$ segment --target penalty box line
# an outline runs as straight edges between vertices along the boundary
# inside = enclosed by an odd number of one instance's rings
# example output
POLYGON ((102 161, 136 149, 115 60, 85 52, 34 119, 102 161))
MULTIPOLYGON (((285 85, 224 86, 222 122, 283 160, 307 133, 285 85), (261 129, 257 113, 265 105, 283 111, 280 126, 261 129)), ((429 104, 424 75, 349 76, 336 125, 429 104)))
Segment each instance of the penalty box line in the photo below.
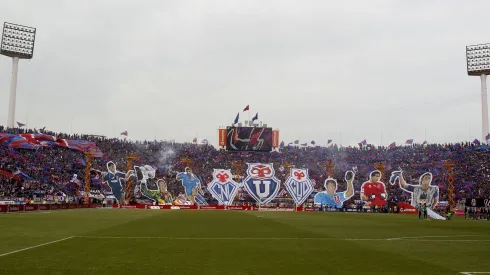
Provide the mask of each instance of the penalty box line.
POLYGON ((1 254, 0 253, 0 257, 6 256, 9 255, 20 252, 44 246, 59 242, 60 242, 74 238, 76 236, 72 236, 65 238, 41 244, 25 248, 9 252, 1 254))

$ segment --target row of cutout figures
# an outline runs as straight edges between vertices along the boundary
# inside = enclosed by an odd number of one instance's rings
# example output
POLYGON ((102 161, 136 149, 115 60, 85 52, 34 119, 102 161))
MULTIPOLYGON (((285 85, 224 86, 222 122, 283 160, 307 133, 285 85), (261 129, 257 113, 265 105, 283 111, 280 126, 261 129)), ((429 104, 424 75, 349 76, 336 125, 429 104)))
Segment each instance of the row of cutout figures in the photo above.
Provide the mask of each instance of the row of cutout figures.
MULTIPOLYGON (((277 197, 281 190, 281 181, 276 178, 273 164, 248 163, 246 175, 241 182, 236 182, 230 170, 224 169, 213 169, 213 180, 203 187, 200 178, 193 173, 191 168, 186 167, 185 171, 177 173, 176 179, 181 182, 184 190, 175 197, 168 192, 166 180, 155 178, 156 170, 149 165, 137 166, 126 173, 117 171, 115 163, 110 161, 107 165, 107 172, 93 170, 106 187, 104 193, 106 198, 125 205, 124 185, 129 179, 135 182, 131 196, 135 202, 145 204, 204 205, 208 204, 204 194, 204 187, 220 205, 231 205, 239 192, 246 191, 260 206, 269 203, 277 197)), ((290 173, 283 186, 296 205, 301 205, 309 198, 313 197, 313 202, 317 205, 328 205, 334 207, 341 208, 344 202, 350 199, 355 193, 353 182, 356 176, 356 168, 346 171, 344 179, 346 184, 346 190, 339 192, 337 180, 332 178, 327 178, 323 185, 325 191, 315 192, 314 184, 308 174, 308 169, 291 168, 290 173)), ((392 185, 398 185, 403 190, 411 194, 411 204, 416 207, 424 205, 432 209, 438 203, 439 195, 439 188, 432 185, 432 174, 428 172, 422 174, 419 179, 418 184, 410 184, 405 180, 402 170, 392 172, 389 182, 392 185)), ((365 206, 383 206, 387 204, 388 196, 385 183, 381 181, 381 171, 375 170, 369 173, 369 177, 361 186, 359 191, 361 200, 365 206)))

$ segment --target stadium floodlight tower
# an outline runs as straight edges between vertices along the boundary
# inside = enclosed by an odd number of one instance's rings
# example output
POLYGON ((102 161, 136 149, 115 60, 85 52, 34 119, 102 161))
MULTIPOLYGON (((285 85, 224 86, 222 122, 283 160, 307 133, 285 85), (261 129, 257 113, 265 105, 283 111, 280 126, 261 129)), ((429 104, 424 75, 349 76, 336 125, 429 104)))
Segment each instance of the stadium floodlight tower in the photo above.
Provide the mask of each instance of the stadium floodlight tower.
POLYGON ((482 131, 483 141, 485 141, 488 134, 489 134, 488 113, 487 91, 486 84, 486 78, 489 73, 490 75, 490 44, 481 44, 479 45, 472 45, 466 47, 467 66, 467 71, 468 75, 473 76, 480 76, 481 82, 481 89, 482 111, 482 131))
POLYGON ((10 92, 7 127, 13 128, 15 119, 16 92, 18 68, 19 59, 30 59, 33 57, 36 29, 34 28, 5 22, 3 28, 3 33, 0 48, 0 54, 11 57, 13 61, 10 92))

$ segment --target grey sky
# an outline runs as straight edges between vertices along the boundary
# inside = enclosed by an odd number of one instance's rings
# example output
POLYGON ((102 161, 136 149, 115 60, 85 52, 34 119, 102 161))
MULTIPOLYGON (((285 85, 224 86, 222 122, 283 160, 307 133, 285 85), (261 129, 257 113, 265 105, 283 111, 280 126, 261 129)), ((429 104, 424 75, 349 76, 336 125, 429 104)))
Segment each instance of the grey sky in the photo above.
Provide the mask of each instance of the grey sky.
MULTIPOLYGON (((18 0, 1 3, 0 20, 36 27, 37 33, 34 57, 31 61, 20 61, 16 120, 24 122, 28 119, 29 127, 47 127, 54 131, 69 132, 72 119, 74 132, 114 136, 127 129, 131 139, 174 139, 178 141, 190 141, 197 135, 217 144, 217 127, 230 124, 238 112, 250 103, 252 117, 258 111, 260 120, 272 127, 280 129, 280 140, 324 143, 330 138, 338 144, 341 131, 343 144, 355 144, 363 139, 375 144, 387 144, 413 138, 418 142, 423 142, 425 127, 429 143, 481 139, 480 78, 466 76, 465 45, 490 42, 488 13, 490 1, 264 1, 209 1, 49 1, 24 1, 18 0)), ((0 123, 6 125, 11 65, 11 59, 0 55, 0 123)), ((242 121, 248 115, 241 113, 242 121)))

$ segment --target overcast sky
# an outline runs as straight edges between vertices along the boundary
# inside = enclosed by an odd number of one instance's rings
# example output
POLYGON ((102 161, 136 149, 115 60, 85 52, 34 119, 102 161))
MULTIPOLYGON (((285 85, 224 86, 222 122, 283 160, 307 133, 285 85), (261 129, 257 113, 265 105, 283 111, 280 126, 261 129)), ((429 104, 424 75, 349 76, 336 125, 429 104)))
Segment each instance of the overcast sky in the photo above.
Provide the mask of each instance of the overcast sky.
MULTIPOLYGON (((19 67, 16 121, 27 122, 30 128, 46 126, 55 131, 97 134, 111 136, 127 130, 131 139, 191 141, 196 135, 217 145, 217 128, 230 124, 246 105, 250 104, 252 117, 257 111, 261 121, 280 130, 280 139, 288 142, 298 139, 304 142, 326 143, 327 139, 333 139, 335 143, 354 144, 364 139, 373 144, 400 142, 410 138, 423 142, 426 128, 428 142, 451 142, 481 138, 481 114, 480 79, 466 75, 465 45, 490 42, 490 1, 372 1, 288 1, 282 0, 160 1, 37 1, 14 0, 1 3, 0 20, 37 27, 34 57, 31 61, 21 60, 19 67)), ((0 124, 6 125, 12 59, 0 55, 0 124)), ((248 118, 247 113, 240 113, 241 121, 248 118)))

